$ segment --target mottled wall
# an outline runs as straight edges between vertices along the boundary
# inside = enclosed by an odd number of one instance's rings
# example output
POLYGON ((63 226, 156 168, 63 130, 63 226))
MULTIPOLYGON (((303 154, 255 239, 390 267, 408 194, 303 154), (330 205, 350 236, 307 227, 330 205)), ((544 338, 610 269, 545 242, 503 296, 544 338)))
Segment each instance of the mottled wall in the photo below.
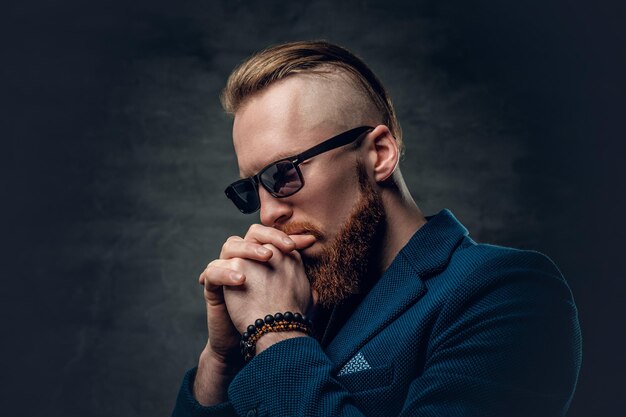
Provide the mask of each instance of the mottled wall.
POLYGON ((584 367, 570 416, 609 415, 625 406, 618 378, 625 371, 623 332, 616 331, 626 288, 620 260, 624 235, 620 212, 624 209, 621 124, 624 62, 623 6, 613 3, 461 1, 199 1, 83 2, 73 1, 7 5, 2 28, 2 92, 3 282, 2 405, 10 416, 144 416, 169 415, 184 371, 194 365, 206 339, 204 304, 196 276, 217 253, 227 235, 243 233, 252 218, 240 215, 223 196, 223 187, 238 175, 230 138, 230 120, 220 109, 218 95, 231 69, 253 51, 286 40, 323 38, 342 44, 363 57, 390 89, 403 128, 407 151, 401 166, 411 190, 426 215, 449 207, 479 241, 542 250, 555 260, 571 284, 580 309, 584 335, 584 367))

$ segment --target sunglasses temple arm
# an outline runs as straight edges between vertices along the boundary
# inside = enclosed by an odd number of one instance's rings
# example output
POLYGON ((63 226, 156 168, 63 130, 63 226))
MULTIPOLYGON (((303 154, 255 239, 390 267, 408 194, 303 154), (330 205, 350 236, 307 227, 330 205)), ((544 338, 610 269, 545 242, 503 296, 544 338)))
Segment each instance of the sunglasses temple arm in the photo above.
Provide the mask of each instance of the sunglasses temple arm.
POLYGON ((371 127, 363 126, 348 131, 321 143, 306 151, 296 156, 295 160, 300 162, 309 159, 322 153, 348 144, 355 141, 358 138, 364 133, 372 129, 371 127))

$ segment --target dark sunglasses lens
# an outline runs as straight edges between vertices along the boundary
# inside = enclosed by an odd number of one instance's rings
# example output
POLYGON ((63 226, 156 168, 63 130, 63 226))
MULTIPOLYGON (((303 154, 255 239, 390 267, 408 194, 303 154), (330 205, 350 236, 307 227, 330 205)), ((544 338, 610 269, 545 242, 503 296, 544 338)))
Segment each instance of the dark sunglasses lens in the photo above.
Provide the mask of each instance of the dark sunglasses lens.
POLYGON ((260 180, 264 185, 274 196, 285 197, 293 194, 302 188, 303 184, 300 176, 294 164, 290 161, 280 161, 264 170, 260 175, 260 180))
POLYGON ((233 202, 242 213, 247 214, 252 213, 259 209, 259 199, 255 184, 252 180, 242 180, 234 183, 225 190, 227 197, 233 201, 233 202))

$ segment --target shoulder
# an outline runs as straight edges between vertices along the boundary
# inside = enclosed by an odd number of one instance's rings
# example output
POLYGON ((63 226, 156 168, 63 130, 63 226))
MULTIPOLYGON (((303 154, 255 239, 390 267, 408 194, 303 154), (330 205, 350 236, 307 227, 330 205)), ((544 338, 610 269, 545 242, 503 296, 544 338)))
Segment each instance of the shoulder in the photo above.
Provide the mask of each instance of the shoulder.
POLYGON ((460 308, 464 310, 471 305, 486 307, 487 300, 491 303, 522 303, 535 308, 540 305, 550 309, 560 302, 573 306, 573 297, 565 279, 556 265, 549 257, 540 252, 487 244, 477 244, 467 237, 451 255, 447 267, 437 276, 432 278, 430 285, 434 288, 440 287, 443 293, 447 294, 445 304, 447 308, 460 308))
POLYGON ((463 277, 459 281, 459 285, 480 286, 490 282, 525 278, 530 281, 549 281, 559 285, 567 285, 561 272, 554 262, 546 255, 534 250, 525 250, 489 244, 477 244, 467 238, 468 242, 464 241, 452 255, 447 268, 452 270, 459 269, 464 271, 463 277))
POLYGON ((529 272, 541 272, 554 275, 562 278, 562 275, 555 263, 546 255, 540 252, 533 250, 525 250, 508 247, 489 244, 477 244, 467 237, 452 255, 450 262, 450 266, 462 265, 476 273, 486 274, 490 273, 497 274, 516 271, 525 270, 529 272))

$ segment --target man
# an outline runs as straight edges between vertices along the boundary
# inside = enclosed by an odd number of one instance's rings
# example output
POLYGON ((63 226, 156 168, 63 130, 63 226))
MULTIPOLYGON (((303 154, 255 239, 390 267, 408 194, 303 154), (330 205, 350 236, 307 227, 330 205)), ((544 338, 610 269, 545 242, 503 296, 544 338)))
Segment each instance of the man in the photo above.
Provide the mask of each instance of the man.
POLYGON ((234 116, 233 137, 241 178, 226 189, 226 194, 242 213, 260 212, 260 224, 253 224, 244 237, 230 237, 224 244, 220 255, 199 275, 206 301, 209 339, 196 367, 185 375, 173 416, 263 415, 272 416, 392 416, 396 415, 443 416, 561 416, 568 410, 581 362, 580 328, 571 294, 555 264, 539 253, 475 243, 449 210, 425 218, 404 184, 398 163, 402 150, 401 135, 391 101, 382 85, 365 64, 345 49, 325 42, 298 42, 273 47, 254 55, 231 74, 221 100, 226 110, 234 116))

